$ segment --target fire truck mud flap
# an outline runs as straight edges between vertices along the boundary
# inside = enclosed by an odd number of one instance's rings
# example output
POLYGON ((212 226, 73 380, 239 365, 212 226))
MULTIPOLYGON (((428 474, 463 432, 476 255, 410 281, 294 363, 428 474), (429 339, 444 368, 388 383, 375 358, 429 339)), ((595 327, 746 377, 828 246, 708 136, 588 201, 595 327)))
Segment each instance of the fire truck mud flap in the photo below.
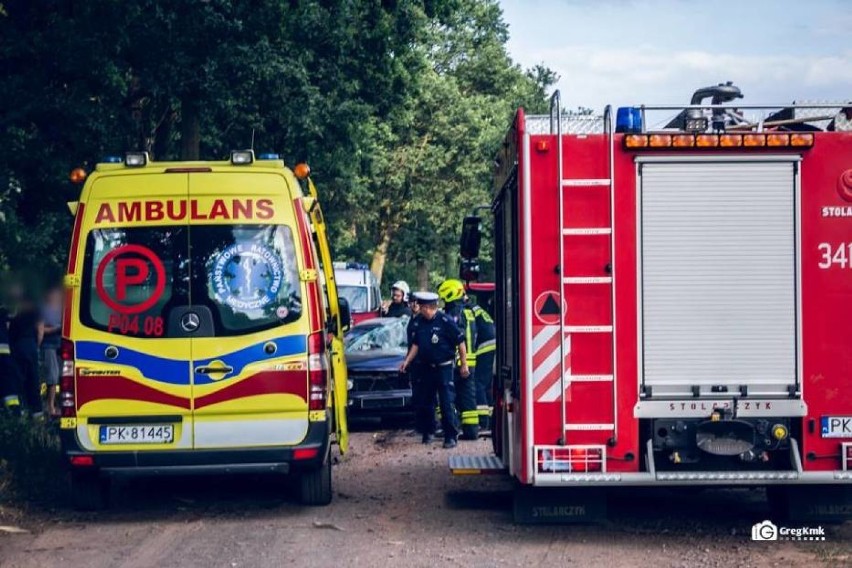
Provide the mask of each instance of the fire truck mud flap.
POLYGON ((576 488, 547 488, 517 485, 514 492, 513 507, 514 521, 519 524, 588 524, 605 522, 607 516, 607 495, 605 489, 588 487, 576 488))
POLYGON ((804 522, 816 522, 839 523, 852 519, 852 485, 812 485, 790 486, 767 486, 767 498, 773 514, 777 518, 791 521, 804 522))

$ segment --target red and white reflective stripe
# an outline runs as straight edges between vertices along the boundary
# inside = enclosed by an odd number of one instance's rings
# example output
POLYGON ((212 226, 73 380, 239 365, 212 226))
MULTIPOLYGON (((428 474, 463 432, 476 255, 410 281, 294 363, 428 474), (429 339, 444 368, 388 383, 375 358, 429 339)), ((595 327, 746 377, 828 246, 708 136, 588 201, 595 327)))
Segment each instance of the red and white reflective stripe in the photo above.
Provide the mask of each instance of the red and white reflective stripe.
MULTIPOLYGON (((533 401, 538 402, 554 402, 560 398, 560 346, 559 342, 560 330, 560 325, 534 326, 533 343, 533 401)), ((567 390, 570 377, 571 359, 570 334, 566 334, 563 339, 564 355, 565 385, 567 390)))

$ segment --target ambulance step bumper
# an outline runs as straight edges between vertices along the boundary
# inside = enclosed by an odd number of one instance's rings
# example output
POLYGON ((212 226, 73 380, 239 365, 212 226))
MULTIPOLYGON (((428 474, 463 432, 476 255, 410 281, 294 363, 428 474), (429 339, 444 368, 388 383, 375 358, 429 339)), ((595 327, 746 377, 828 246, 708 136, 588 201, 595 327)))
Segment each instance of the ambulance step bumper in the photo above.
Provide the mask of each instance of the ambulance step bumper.
POLYGON ((449 468, 452 474, 457 475, 471 475, 494 474, 505 473, 507 470, 501 459, 495 456, 476 456, 454 455, 449 457, 449 468))

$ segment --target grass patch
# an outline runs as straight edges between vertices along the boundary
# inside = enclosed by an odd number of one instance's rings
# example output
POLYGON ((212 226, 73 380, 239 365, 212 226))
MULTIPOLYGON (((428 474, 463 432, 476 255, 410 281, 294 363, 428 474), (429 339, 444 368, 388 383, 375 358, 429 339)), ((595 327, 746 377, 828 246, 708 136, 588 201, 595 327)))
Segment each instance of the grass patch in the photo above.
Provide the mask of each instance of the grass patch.
POLYGON ((48 502, 59 498, 63 493, 66 481, 58 436, 54 426, 41 421, 0 412, 0 494, 37 502, 48 502))

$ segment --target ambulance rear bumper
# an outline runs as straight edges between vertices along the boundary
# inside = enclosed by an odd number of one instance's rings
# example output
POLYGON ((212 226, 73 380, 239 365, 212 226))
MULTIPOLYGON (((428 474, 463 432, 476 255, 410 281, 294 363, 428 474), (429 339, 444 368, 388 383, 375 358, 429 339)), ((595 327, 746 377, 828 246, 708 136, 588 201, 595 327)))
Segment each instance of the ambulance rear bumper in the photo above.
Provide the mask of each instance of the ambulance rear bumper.
POLYGON ((153 476, 249 473, 292 473, 320 468, 327 454, 330 442, 329 421, 309 422, 307 435, 301 443, 293 446, 261 448, 236 448, 209 450, 196 450, 105 452, 88 452, 78 445, 74 431, 61 431, 62 443, 67 462, 76 470, 96 471, 105 476, 153 476), (73 458, 78 456, 91 456, 94 464, 78 467, 73 465, 73 458))

